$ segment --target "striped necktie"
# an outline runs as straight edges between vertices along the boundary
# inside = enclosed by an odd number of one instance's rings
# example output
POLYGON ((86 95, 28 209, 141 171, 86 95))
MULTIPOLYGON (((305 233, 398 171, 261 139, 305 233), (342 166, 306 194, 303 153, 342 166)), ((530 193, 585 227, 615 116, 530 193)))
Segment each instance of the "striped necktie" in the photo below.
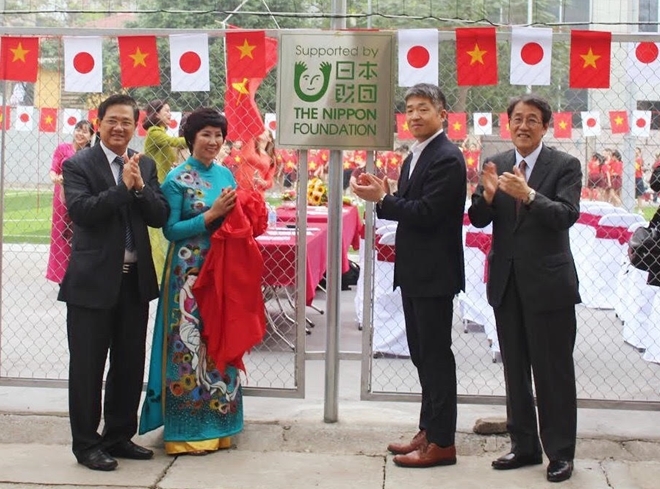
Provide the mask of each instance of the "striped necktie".
MULTIPOLYGON (((135 251, 135 242, 134 237, 130 223, 129 212, 124 213, 125 223, 125 249, 129 251, 135 251)), ((123 175, 124 161, 123 157, 117 156, 114 161, 119 167, 118 179, 118 183, 122 181, 123 175)))
MULTIPOLYGON (((526 161, 522 160, 519 164, 518 168, 522 174, 523 178, 527 181, 526 173, 527 165, 526 161)), ((516 199, 516 215, 518 215, 523 201, 522 199, 516 199)))

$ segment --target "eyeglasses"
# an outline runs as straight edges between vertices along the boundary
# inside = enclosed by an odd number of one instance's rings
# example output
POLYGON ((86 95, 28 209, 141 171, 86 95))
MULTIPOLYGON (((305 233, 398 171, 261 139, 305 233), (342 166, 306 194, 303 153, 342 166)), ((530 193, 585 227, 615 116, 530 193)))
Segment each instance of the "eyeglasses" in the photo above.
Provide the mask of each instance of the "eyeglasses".
POLYGON ((135 122, 131 120, 120 120, 114 119, 110 118, 112 119, 105 119, 101 120, 101 123, 111 127, 121 126, 121 128, 126 129, 127 129, 131 128, 135 126, 135 122))
POLYGON ((515 117, 510 120, 510 124, 514 126, 521 126, 524 122, 528 127, 532 128, 542 124, 542 122, 537 119, 532 117, 527 119, 525 119, 521 117, 515 117))

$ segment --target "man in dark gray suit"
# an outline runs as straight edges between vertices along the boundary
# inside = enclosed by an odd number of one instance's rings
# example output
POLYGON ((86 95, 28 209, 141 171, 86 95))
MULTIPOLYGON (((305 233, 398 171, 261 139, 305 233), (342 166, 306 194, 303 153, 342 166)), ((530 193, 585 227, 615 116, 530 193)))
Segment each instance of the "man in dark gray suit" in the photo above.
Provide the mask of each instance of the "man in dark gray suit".
POLYGON ((127 148, 138 121, 139 110, 135 101, 127 95, 113 95, 100 104, 98 111, 100 144, 77 153, 63 164, 64 190, 68 212, 73 223, 73 234, 71 258, 57 299, 67 303, 67 329, 70 354, 69 381, 69 411, 73 442, 72 448, 78 462, 94 470, 113 470, 117 465, 116 457, 135 459, 150 459, 154 453, 130 441, 137 430, 137 411, 142 387, 145 355, 145 341, 150 301, 159 295, 147 227, 162 227, 167 220, 169 209, 158 183, 154 161, 127 148), (99 435, 103 375, 109 351, 110 365, 106 380, 104 406, 104 431, 99 435))
POLYGON ((394 288, 401 287, 407 339, 412 360, 418 371, 422 392, 422 401, 418 432, 410 443, 393 443, 388 446, 397 465, 407 467, 425 467, 456 464, 455 438, 456 422, 456 380, 455 361, 452 348, 453 297, 463 289, 465 284, 462 239, 462 225, 466 194, 466 167, 461 151, 447 137, 443 130, 443 123, 447 116, 445 96, 437 85, 419 84, 408 89, 405 95, 407 124, 416 140, 401 169, 397 192, 391 195, 387 178, 381 180, 371 174, 363 174, 353 186, 354 194, 377 204, 378 217, 398 221, 395 242, 394 288))
POLYGON ((548 481, 558 482, 571 478, 576 439, 576 391, 573 356, 576 333, 575 304, 579 303, 578 280, 569 242, 569 229, 578 219, 582 176, 580 163, 575 157, 543 145, 542 139, 549 126, 552 110, 545 99, 530 94, 512 100, 507 110, 514 149, 498 154, 484 165, 481 183, 473 196, 469 214, 471 222, 479 228, 493 223, 492 248, 489 255, 488 300, 494 310, 505 375, 507 403, 507 425, 511 440, 511 451, 493 462, 493 469, 504 470, 542 463, 541 442, 550 462, 547 469, 548 481), (536 390, 541 444, 539 438, 532 386, 532 371, 536 390))

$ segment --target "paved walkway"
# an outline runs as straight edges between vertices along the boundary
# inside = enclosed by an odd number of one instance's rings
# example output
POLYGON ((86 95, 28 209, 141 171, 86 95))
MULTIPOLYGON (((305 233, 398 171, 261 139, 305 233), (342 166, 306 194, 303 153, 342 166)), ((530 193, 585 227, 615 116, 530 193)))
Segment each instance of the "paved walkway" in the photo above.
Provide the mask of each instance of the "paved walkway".
MULTIPOLYGON (((559 486, 545 481, 545 465, 504 472, 491 470, 490 461, 508 450, 508 439, 503 436, 481 436, 471 433, 476 418, 505 415, 503 406, 460 405, 457 438, 458 462, 456 466, 425 469, 404 469, 395 466, 385 449, 388 442, 414 435, 418 407, 417 403, 360 402, 354 378, 359 371, 359 362, 342 361, 340 380, 339 422, 323 423, 323 362, 308 361, 306 399, 282 399, 249 397, 245 399, 246 429, 236 440, 236 448, 202 457, 169 457, 163 453, 159 431, 135 440, 157 449, 156 457, 150 461, 120 461, 119 469, 110 473, 93 472, 77 464, 71 453, 65 389, 0 387, 0 489, 35 488, 65 489, 83 487, 105 488, 222 489, 332 489, 485 488, 529 489, 559 486)), ((658 489, 660 477, 660 413, 655 412, 582 409, 579 413, 579 439, 575 473, 571 480, 561 484, 562 488, 597 489, 658 489)))

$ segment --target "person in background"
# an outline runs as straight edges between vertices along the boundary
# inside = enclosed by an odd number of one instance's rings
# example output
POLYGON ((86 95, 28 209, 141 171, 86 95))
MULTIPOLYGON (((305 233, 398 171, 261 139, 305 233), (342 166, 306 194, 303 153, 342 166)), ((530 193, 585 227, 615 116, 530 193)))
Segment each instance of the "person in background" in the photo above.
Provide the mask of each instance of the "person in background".
POLYGON ((240 161, 234 171, 234 176, 238 185, 242 188, 254 188, 264 192, 272 187, 276 168, 276 159, 274 151, 274 145, 271 132, 266 128, 259 136, 243 145, 240 154, 240 161))
POLYGON ((637 212, 643 213, 643 198, 646 191, 646 186, 644 182, 644 171, 646 170, 640 147, 635 147, 635 195, 637 202, 637 212))
POLYGON ((387 449, 395 455, 394 464, 405 467, 427 467, 456 464, 455 438, 457 407, 456 365, 452 347, 453 302, 455 295, 465 288, 465 280, 462 235, 463 217, 466 195, 466 171, 464 159, 458 147, 448 139, 442 127, 447 116, 446 98, 438 86, 422 83, 409 88, 405 94, 407 124, 416 141, 402 167, 397 192, 391 195, 388 180, 364 172, 351 187, 355 195, 365 200, 376 203, 378 217, 398 222, 395 241, 396 254, 393 287, 400 287, 406 328, 406 333, 411 359, 417 369, 422 390, 419 430, 410 443, 391 443, 387 449))
POLYGON ((589 190, 589 194, 588 195, 590 200, 604 200, 603 192, 607 184, 607 178, 604 174, 603 176, 602 167, 605 161, 605 157, 598 152, 594 152, 587 164, 587 186, 589 190))
POLYGON ((220 371, 207 353, 207 346, 203 338, 205 324, 201 319, 200 310, 192 289, 209 252, 212 234, 219 228, 236 204, 236 182, 229 169, 215 163, 227 132, 227 120, 216 109, 200 108, 190 113, 184 129, 184 136, 191 153, 189 158, 170 172, 161 186, 172 211, 164 228, 164 235, 170 242, 166 258, 161 294, 158 304, 147 390, 140 420, 140 433, 146 433, 164 425, 163 438, 167 455, 202 455, 232 446, 230 437, 241 431, 243 426, 242 392, 238 368, 231 365, 220 371))
POLYGON ((621 159, 621 153, 617 150, 611 150, 610 157, 608 163, 610 179, 609 180, 610 184, 608 190, 608 201, 615 206, 622 206, 621 194, 623 175, 623 163, 621 159))
POLYGON ((466 164, 467 172, 467 197, 470 198, 479 181, 479 166, 481 155, 481 147, 478 140, 470 138, 466 138, 463 142, 461 149, 463 153, 466 164))
MULTIPOLYGON (((143 128, 148 132, 144 144, 144 153, 156 162, 158 180, 161 184, 169 172, 175 165, 177 158, 177 150, 185 148, 186 144, 183 137, 170 136, 167 132, 171 119, 171 113, 169 104, 163 100, 156 99, 149 102, 145 108, 145 118, 142 124, 143 128)), ((168 242, 164 239, 161 229, 150 229, 149 233, 151 238, 154 264, 157 271, 159 281, 163 268, 168 242)))
POLYGON ((63 142, 57 146, 53 155, 49 176, 54 185, 52 211, 51 236, 46 278, 60 285, 68 265, 71 247, 72 225, 67 212, 62 184, 63 180, 62 167, 64 161, 74 155, 77 151, 90 146, 95 131, 90 121, 82 120, 77 122, 74 127, 73 142, 63 142))
POLYGON ((71 258, 57 298, 67 304, 67 330, 70 355, 69 374, 69 416, 72 433, 72 449, 79 463, 93 470, 111 471, 118 467, 115 457, 144 460, 152 458, 153 452, 130 441, 137 429, 137 412, 143 385, 146 334, 149 315, 149 301, 159 296, 147 227, 160 227, 166 224, 169 208, 158 183, 155 161, 128 148, 136 129, 139 110, 134 98, 119 93, 105 99, 98 107, 100 143, 90 148, 79 151, 63 164, 65 198, 73 229, 71 258), (108 356, 110 365, 106 377, 102 408, 103 377, 108 356), (104 419, 103 432, 98 433, 102 410, 104 419))
POLYGON ((552 111, 548 102, 534 93, 511 99, 507 109, 511 137, 514 148, 494 156, 484 166, 480 184, 473 195, 468 214, 473 225, 481 229, 492 223, 492 243, 487 290, 488 300, 494 311, 503 364, 506 389, 507 427, 511 440, 511 452, 491 462, 495 470, 508 470, 542 463, 542 446, 550 461, 546 473, 549 482, 560 482, 571 478, 576 445, 577 403, 573 353, 576 337, 576 304, 580 302, 577 273, 570 247, 569 229, 578 220, 582 181, 581 163, 577 158, 543 144, 542 139, 549 127, 552 111), (538 429, 534 393, 538 410, 538 429))
MULTIPOLYGON (((660 166, 660 153, 657 153, 653 156, 655 156, 655 160, 653 164, 651 169, 652 171, 652 175, 651 177, 649 186, 654 190, 653 197, 653 202, 657 204, 658 195, 658 191, 654 189, 653 180, 654 182, 653 175, 655 174, 655 170, 659 168, 660 166)), ((660 182, 658 182, 659 187, 660 186, 660 182)))

